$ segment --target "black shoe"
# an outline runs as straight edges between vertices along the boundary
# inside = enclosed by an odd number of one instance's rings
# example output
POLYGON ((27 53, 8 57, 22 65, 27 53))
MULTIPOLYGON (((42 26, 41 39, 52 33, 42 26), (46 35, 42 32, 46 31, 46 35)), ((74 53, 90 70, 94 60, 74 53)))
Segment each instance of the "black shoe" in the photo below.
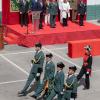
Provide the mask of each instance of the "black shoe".
POLYGON ((33 95, 29 96, 33 98, 36 99, 37 99, 37 96, 33 95))
POLYGON ((80 24, 80 26, 85 26, 82 24, 80 24))
POLYGON ((24 92, 18 92, 18 96, 21 97, 22 96, 26 96, 28 94, 24 92))
POLYGON ((39 29, 43 29, 43 27, 39 27, 39 29))
POLYGON ((21 26, 22 27, 23 27, 22 23, 21 26))
POLYGON ((51 26, 51 28, 57 28, 55 26, 51 26))
POLYGON ((83 90, 88 90, 89 88, 84 87, 83 90))

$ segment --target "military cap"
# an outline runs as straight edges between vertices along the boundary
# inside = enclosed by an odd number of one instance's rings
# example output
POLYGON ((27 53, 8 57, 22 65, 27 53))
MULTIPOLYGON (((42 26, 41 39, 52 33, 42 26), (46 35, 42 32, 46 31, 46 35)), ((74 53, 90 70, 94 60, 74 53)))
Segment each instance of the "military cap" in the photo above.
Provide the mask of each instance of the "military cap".
POLYGON ((53 54, 52 53, 48 53, 47 52, 46 57, 52 58, 53 56, 53 54))
POLYGON ((66 66, 62 63, 64 62, 58 62, 57 65, 57 67, 62 68, 66 66))
POLYGON ((76 66, 70 66, 69 69, 73 70, 75 72, 77 70, 76 66))
POLYGON ((37 43, 36 42, 35 47, 40 47, 41 49, 42 45, 41 43, 37 43))
POLYGON ((90 45, 86 45, 84 48, 89 51, 91 51, 91 49, 92 49, 90 45))

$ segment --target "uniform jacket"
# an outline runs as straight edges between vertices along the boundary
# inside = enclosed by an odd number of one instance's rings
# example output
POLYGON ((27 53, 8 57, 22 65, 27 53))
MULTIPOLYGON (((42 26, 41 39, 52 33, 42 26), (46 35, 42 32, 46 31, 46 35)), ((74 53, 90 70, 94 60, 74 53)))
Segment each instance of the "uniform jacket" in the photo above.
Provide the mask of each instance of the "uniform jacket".
POLYGON ((48 8, 49 13, 52 15, 57 15, 58 13, 58 4, 59 3, 55 2, 56 3, 50 2, 48 8))
POLYGON ((31 70, 31 73, 37 73, 39 68, 43 69, 43 65, 45 57, 43 51, 38 52, 40 53, 35 53, 34 59, 38 62, 37 63, 33 63, 33 66, 31 70))
POLYGON ((78 6, 78 0, 68 0, 72 9, 77 10, 78 6))
POLYGON ((71 87, 68 87, 70 91, 71 89, 73 93, 77 93, 77 79, 75 75, 71 75, 73 76, 67 78, 66 81, 67 85, 71 87))
POLYGON ((19 11, 23 13, 27 13, 29 9, 29 4, 27 0, 24 6, 23 0, 20 0, 19 3, 19 11))
POLYGON ((77 85, 78 87, 77 83, 77 79, 75 75, 71 75, 73 76, 69 76, 66 80, 65 85, 67 84, 67 85, 64 92, 64 98, 68 98, 66 99, 70 100, 72 92, 73 93, 77 93, 77 85))
POLYGON ((82 3, 84 4, 80 3, 78 6, 78 13, 82 15, 84 15, 86 12, 86 4, 82 3))
POLYGON ((45 69, 44 80, 53 80, 54 79, 55 71, 55 64, 51 61, 47 63, 46 62, 45 69))
POLYGON ((58 93, 59 93, 63 91, 64 81, 65 76, 63 71, 59 71, 61 72, 57 72, 54 79, 54 90, 58 93))
POLYGON ((86 71, 91 72, 92 60, 92 55, 86 55, 85 53, 83 60, 83 67, 86 68, 86 71))
POLYGON ((32 0, 31 10, 34 11, 42 11, 43 4, 42 6, 39 1, 40 0, 37 0, 37 2, 34 0, 32 0))

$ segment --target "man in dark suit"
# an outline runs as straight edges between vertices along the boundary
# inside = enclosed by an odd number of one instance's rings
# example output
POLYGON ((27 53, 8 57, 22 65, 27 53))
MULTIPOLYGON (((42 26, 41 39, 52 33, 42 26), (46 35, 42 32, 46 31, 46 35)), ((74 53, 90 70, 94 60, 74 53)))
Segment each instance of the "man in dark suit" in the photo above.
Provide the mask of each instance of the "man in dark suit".
MULTIPOLYGON (((40 13, 39 18, 40 16, 39 23, 39 29, 42 29, 43 25, 42 26, 43 19, 43 15, 45 14, 43 14, 45 9, 44 6, 44 4, 42 0, 32 0, 32 5, 31 9, 33 12, 36 11, 40 11, 40 13)), ((33 24, 35 20, 36 22, 36 19, 32 19, 34 20, 33 22, 33 24)))
POLYGON ((25 25, 26 27, 28 24, 28 14, 29 6, 29 2, 26 0, 20 0, 19 2, 19 6, 20 18, 20 22, 21 26, 25 25))
POLYGON ((80 17, 79 20, 79 25, 82 26, 84 25, 83 20, 84 22, 84 18, 86 11, 86 4, 82 1, 84 0, 81 0, 79 5, 78 6, 78 13, 80 17))

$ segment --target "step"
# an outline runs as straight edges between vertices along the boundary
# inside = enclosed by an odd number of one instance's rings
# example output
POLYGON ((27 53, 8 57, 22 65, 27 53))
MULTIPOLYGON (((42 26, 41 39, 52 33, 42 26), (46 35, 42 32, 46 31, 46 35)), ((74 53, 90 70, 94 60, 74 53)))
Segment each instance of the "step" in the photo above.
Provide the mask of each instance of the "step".
POLYGON ((9 44, 18 44, 16 43, 18 42, 13 39, 9 37, 4 37, 4 42, 7 42, 9 44))
POLYGON ((13 39, 18 40, 18 36, 12 33, 8 33, 7 36, 8 37, 12 38, 13 39))

